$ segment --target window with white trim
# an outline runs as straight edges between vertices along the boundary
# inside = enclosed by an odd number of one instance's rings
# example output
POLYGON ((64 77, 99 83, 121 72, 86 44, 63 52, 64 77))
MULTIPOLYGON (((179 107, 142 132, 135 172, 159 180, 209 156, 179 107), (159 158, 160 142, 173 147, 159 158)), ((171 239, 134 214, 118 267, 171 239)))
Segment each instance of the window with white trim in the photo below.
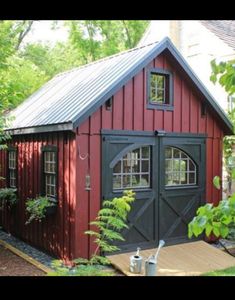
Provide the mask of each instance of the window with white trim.
POLYGON ((137 149, 133 150, 129 152, 120 159, 113 169, 113 190, 118 190, 128 188, 134 188, 132 189, 139 188, 150 188, 150 172, 151 168, 150 157, 150 146, 144 146, 137 149))
POLYGON ((165 150, 165 185, 168 186, 181 186, 196 185, 197 183, 197 169, 196 165, 192 159, 184 152, 183 151, 173 147, 166 147, 165 150))
POLYGON ((57 194, 57 151, 55 147, 51 146, 45 146, 43 149, 43 194, 44 194, 49 197, 56 198, 57 194))
POLYGON ((9 185, 10 188, 16 188, 17 183, 16 185, 17 179, 16 181, 17 175, 17 167, 16 158, 17 156, 16 149, 11 149, 11 147, 8 151, 8 163, 9 185))
POLYGON ((173 76, 171 72, 170 71, 158 68, 153 68, 148 70, 148 95, 147 108, 150 109, 171 110, 174 110, 173 103, 173 76))

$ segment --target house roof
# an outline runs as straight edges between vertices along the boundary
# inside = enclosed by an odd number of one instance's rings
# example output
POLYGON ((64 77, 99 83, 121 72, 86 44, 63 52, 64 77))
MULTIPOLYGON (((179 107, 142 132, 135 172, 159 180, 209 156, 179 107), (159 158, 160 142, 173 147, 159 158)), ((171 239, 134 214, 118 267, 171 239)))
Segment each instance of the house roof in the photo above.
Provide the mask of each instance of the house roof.
POLYGON ((200 21, 203 26, 204 26, 218 37, 229 46, 234 50, 235 50, 235 21, 231 20, 212 20, 208 21, 200 21))
POLYGON ((205 97, 208 103, 214 110, 225 126, 227 133, 231 134, 233 130, 232 125, 220 107, 191 69, 186 61, 167 37, 160 42, 147 45, 119 53, 69 71, 57 75, 10 113, 14 118, 9 129, 12 134, 17 134, 69 130, 73 130, 95 111, 131 78, 137 74, 143 68, 153 59, 163 51, 167 49, 185 73, 193 82, 205 97))

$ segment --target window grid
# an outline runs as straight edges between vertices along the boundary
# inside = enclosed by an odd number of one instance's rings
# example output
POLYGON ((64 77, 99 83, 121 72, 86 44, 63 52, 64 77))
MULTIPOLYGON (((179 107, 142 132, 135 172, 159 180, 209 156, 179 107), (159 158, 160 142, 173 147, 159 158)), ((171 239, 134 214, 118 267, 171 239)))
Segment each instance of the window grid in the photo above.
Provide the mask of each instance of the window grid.
POLYGON ((52 197, 56 197, 56 152, 50 151, 44 151, 44 162, 45 186, 45 192, 46 196, 52 197))
POLYGON ((151 73, 150 92, 150 102, 155 103, 166 104, 166 75, 159 74, 155 73, 151 73))
POLYGON ((165 154, 170 151, 171 153, 170 157, 165 158, 165 182, 166 186, 170 186, 181 185, 179 186, 195 185, 197 184, 196 180, 197 176, 196 171, 196 166, 192 159, 182 151, 176 148, 172 147, 167 147, 165 151, 165 154), (185 168, 182 168, 184 164, 185 168))
POLYGON ((16 151, 9 151, 8 154, 8 160, 9 176, 9 187, 14 188, 16 188, 16 151))
POLYGON ((128 153, 123 157, 119 161, 113 168, 113 189, 118 190, 126 188, 146 188, 150 187, 150 146, 146 147, 142 147, 134 150, 128 153), (115 185, 115 179, 119 179, 119 182, 115 185), (119 171, 115 172, 115 168, 119 168, 119 171), (145 151, 145 154, 142 152, 145 151), (145 166, 143 166, 144 164, 145 162, 145 166), (137 170, 134 169, 137 168, 137 170))

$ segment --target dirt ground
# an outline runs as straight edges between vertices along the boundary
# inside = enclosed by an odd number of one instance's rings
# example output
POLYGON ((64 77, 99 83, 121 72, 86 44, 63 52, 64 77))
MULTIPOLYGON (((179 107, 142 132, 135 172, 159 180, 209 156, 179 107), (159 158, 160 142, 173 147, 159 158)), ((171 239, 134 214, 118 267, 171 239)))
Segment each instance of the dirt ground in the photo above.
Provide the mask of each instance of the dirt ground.
POLYGON ((16 255, 1 245, 0 246, 0 276, 45 276, 46 274, 42 271, 37 268, 20 257, 16 255))

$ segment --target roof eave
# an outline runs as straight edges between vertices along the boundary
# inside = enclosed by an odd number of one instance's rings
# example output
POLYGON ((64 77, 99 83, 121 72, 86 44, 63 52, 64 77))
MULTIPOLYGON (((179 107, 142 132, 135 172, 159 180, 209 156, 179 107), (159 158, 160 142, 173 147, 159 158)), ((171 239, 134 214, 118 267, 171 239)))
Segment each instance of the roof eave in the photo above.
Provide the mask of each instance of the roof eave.
POLYGON ((27 134, 44 133, 50 132, 67 131, 73 131, 73 126, 72 122, 66 122, 68 123, 52 124, 44 125, 40 126, 28 127, 22 128, 18 128, 6 129, 5 131, 9 133, 11 135, 23 135, 27 134))

